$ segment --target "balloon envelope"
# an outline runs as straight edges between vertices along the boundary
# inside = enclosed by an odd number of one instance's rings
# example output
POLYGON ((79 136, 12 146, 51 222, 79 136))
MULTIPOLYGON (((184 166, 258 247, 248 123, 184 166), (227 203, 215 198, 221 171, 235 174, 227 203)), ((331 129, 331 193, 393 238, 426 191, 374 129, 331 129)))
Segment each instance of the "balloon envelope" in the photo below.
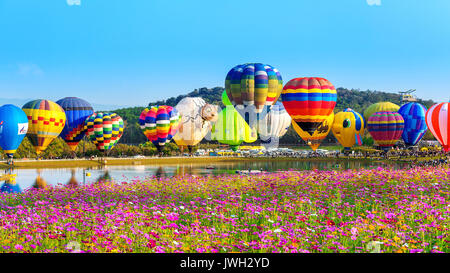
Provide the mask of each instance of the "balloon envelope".
POLYGON ((86 133, 89 138, 96 146, 99 151, 107 153, 115 146, 120 139, 123 134, 124 127, 124 123, 121 117, 115 113, 95 113, 88 117, 85 122, 85 127, 86 133))
POLYGON ((419 103, 412 102, 402 105, 398 111, 399 114, 403 117, 405 124, 404 130, 402 135, 402 139, 403 139, 406 145, 416 145, 420 141, 427 131, 427 127, 425 119, 425 115, 427 110, 423 105, 419 103))
POLYGON ((446 102, 447 103, 441 103, 433 105, 426 113, 426 122, 428 127, 437 140, 438 140, 443 147, 446 152, 450 152, 450 118, 449 105, 450 103, 446 102))
POLYGON ((45 150, 54 139, 59 136, 65 125, 66 117, 65 113, 61 106, 60 106, 54 102, 48 100, 38 99, 27 103, 21 108, 27 116, 29 125, 27 134, 38 155, 45 150))
POLYGON ((60 136, 68 145, 72 151, 75 151, 78 144, 85 135, 84 124, 86 119, 94 113, 92 106, 86 101, 82 99, 74 97, 67 97, 55 102, 58 104, 64 109, 66 116, 66 122, 60 136))
POLYGON ((178 131, 173 138, 178 146, 193 146, 198 144, 212 128, 212 122, 217 121, 218 117, 217 108, 215 105, 207 104, 202 98, 196 97, 195 98, 187 97, 179 102, 175 107, 175 108, 179 113, 181 117, 180 124, 178 131))
POLYGON ((383 148, 388 148, 394 146, 403 133, 404 127, 404 121, 402 117, 399 113, 395 112, 377 112, 370 116, 367 124, 369 133, 370 133, 377 145, 383 148))
POLYGON ((265 117, 258 121, 258 125, 257 129, 261 140, 264 143, 269 143, 274 142, 278 143, 280 138, 285 135, 291 124, 291 118, 285 109, 282 103, 278 102, 271 106, 269 111, 265 117))
POLYGON ((28 120, 26 114, 18 107, 11 104, 7 104, 0 107, 0 146, 4 151, 8 158, 12 158, 17 149, 20 145, 28 130, 28 120))
POLYGON ((308 132, 303 130, 296 122, 292 121, 292 124, 294 129, 298 134, 314 151, 317 150, 324 138, 325 139, 326 138, 330 131, 334 120, 334 114, 333 112, 324 119, 313 133, 312 135, 308 132))
POLYGON ((339 142, 345 149, 349 149, 356 144, 362 145, 362 136, 364 132, 365 124, 364 120, 362 115, 349 108, 348 108, 343 111, 336 114, 332 127, 332 131, 334 135, 339 142))
POLYGON ((159 151, 166 143, 170 142, 170 141, 177 132, 179 127, 180 116, 177 110, 170 106, 161 106, 154 106, 149 109, 147 108, 142 112, 139 118, 139 124, 144 134, 157 148, 159 151))
POLYGON ((396 112, 399 110, 400 106, 390 102, 379 102, 369 106, 364 112, 364 117, 366 122, 369 120, 370 116, 377 112, 396 112))

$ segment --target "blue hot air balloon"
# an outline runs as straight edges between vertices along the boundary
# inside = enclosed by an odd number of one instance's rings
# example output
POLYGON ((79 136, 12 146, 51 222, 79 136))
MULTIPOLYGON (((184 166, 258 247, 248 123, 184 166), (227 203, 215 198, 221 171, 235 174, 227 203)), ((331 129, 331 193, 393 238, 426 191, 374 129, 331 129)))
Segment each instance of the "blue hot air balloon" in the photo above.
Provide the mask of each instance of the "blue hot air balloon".
POLYGON ((13 156, 23 139, 27 133, 28 129, 28 119, 26 115, 23 110, 16 106, 11 104, 7 104, 0 107, 0 146, 4 151, 8 158, 13 158, 13 156))
POLYGON ((413 146, 417 144, 422 138, 427 131, 427 127, 426 123, 425 116, 427 109, 421 103, 412 102, 402 105, 398 111, 398 112, 403 118, 405 123, 404 130, 402 136, 403 141, 404 140, 405 144, 413 146))
POLYGON ((67 97, 55 102, 58 104, 64 109, 66 116, 66 123, 60 135, 60 136, 68 145, 73 152, 76 150, 78 144, 85 135, 84 123, 87 118, 94 113, 92 106, 86 101, 82 99, 74 97, 67 97))

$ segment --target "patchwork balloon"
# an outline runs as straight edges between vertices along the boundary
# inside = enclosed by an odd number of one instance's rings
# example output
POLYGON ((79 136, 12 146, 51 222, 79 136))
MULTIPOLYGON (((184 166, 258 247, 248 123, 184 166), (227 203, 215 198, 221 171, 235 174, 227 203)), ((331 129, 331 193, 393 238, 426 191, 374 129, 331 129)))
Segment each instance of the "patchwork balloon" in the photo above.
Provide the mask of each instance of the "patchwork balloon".
POLYGON ((54 102, 48 100, 38 99, 26 103, 22 108, 28 119, 28 130, 27 135, 35 149, 37 156, 41 154, 55 138, 59 136, 65 125, 66 119, 65 113, 61 106, 60 106, 54 102))
POLYGON ((364 132, 365 127, 365 123, 362 115, 349 108, 348 108, 343 111, 336 114, 334 120, 332 127, 332 131, 334 135, 341 145, 347 150, 356 144, 362 145, 362 136, 364 132))
POLYGON ((426 113, 426 122, 428 127, 432 133, 439 142, 443 147, 446 152, 450 152, 450 118, 449 105, 450 103, 446 102, 447 103, 441 103, 433 105, 426 113))
POLYGON ((82 99, 74 97, 67 97, 55 102, 58 104, 64 109, 66 116, 66 122, 60 136, 68 145, 73 152, 76 150, 78 144, 85 135, 85 121, 88 117, 94 113, 92 106, 86 101, 82 99))
POLYGON ((147 108, 143 110, 139 118, 139 124, 145 136, 155 145, 160 153, 167 142, 168 144, 170 141, 177 132, 179 127, 181 118, 177 110, 170 106, 166 106, 154 106, 149 109, 147 108))
MULTIPOLYGON (((303 140, 309 143, 315 142, 317 139, 317 133, 313 139, 313 136, 318 128, 323 125, 322 123, 332 114, 336 104, 337 94, 334 86, 327 80, 323 78, 309 77, 303 78, 296 78, 289 81, 284 87, 281 95, 283 104, 286 110, 292 118, 294 127, 303 140)), ((327 129, 331 129, 331 123, 329 123, 327 129)))
POLYGON ((425 134, 428 128, 426 123, 425 116, 427 109, 421 103, 412 102, 402 105, 398 111, 398 112, 403 118, 405 123, 405 127, 403 132, 402 137, 406 145, 410 145, 412 146, 417 144, 422 138, 425 134))
POLYGON ((402 117, 399 113, 395 112, 377 112, 370 116, 367 126, 370 133, 377 145, 384 149, 388 149, 396 144, 403 132, 404 128, 404 121, 402 117))
POLYGON ((256 120, 255 114, 267 112, 267 108, 275 103, 281 93, 283 84, 281 75, 277 69, 270 65, 258 63, 248 63, 233 67, 228 73, 225 82, 225 88, 229 99, 236 109, 250 126, 252 127, 256 120))
POLYGON ((95 113, 88 117, 85 122, 85 127, 86 133, 89 138, 96 146, 98 150, 106 154, 115 146, 120 139, 123 134, 124 128, 124 123, 121 117, 115 113, 95 113))
POLYGON ((28 130, 28 121, 27 116, 21 108, 11 104, 7 104, 0 107, 0 145, 3 150, 8 158, 13 158, 14 154, 26 135, 28 130))

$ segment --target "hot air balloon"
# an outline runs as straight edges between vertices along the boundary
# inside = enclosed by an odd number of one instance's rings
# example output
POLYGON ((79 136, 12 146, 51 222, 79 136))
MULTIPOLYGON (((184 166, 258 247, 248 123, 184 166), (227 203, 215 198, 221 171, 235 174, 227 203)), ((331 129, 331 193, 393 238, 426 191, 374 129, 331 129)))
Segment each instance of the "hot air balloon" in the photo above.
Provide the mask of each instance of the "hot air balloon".
POLYGON ((427 110, 424 106, 418 103, 413 102, 402 105, 398 111, 398 112, 403 118, 405 123, 404 130, 402 135, 402 139, 403 139, 406 145, 414 146, 419 142, 427 131, 427 127, 425 119, 425 115, 427 110))
POLYGON ((303 140, 311 147, 313 151, 317 150, 321 143, 328 135, 331 130, 331 129, 335 116, 333 112, 325 118, 319 126, 313 133, 312 135, 308 132, 303 130, 296 122, 292 121, 292 125, 294 129, 303 140))
POLYGON ((170 141, 177 132, 180 124, 180 116, 177 110, 170 106, 166 106, 154 106, 149 109, 147 108, 142 112, 139 118, 139 124, 144 134, 156 147, 161 154, 162 150, 166 143, 169 143, 170 141))
POLYGON ((362 145, 362 136, 364 132, 365 124, 364 120, 362 115, 349 108, 348 108, 343 111, 336 114, 334 120, 332 127, 332 131, 334 135, 339 142, 344 148, 344 149, 349 150, 354 144, 362 145))
MULTIPOLYGON (((296 78, 289 81, 284 87, 281 95, 283 104, 289 114, 293 120, 294 128, 304 141, 311 143, 315 142, 317 138, 312 138, 319 126, 323 127, 323 121, 327 119, 331 115, 336 104, 337 95, 334 86, 327 80, 323 78, 309 77, 303 78, 296 78)), ((332 128, 329 122, 327 130, 332 128)), ((319 132, 325 132, 322 128, 319 132)))
POLYGON ((281 137, 285 135, 291 124, 291 118, 285 109, 282 103, 278 102, 271 106, 269 111, 267 115, 262 119, 258 121, 258 125, 257 130, 262 143, 268 147, 274 147, 278 144, 281 137))
POLYGON ((82 99, 74 97, 67 97, 55 102, 58 104, 64 109, 66 116, 66 122, 60 136, 68 145, 74 154, 78 144, 85 135, 84 123, 87 118, 94 113, 92 106, 86 101, 82 99))
POLYGON ((364 118, 366 122, 369 120, 370 116, 377 112, 396 112, 399 110, 400 106, 390 102, 379 102, 369 106, 364 112, 364 118))
POLYGON ((216 123, 212 126, 211 133, 211 140, 216 140, 220 143, 230 145, 231 150, 237 150, 243 142, 251 143, 257 140, 257 135, 256 128, 251 129, 242 117, 233 107, 228 100, 226 95, 222 95, 222 101, 226 107, 219 113, 219 117, 216 123))
POLYGON ((206 103, 201 97, 185 97, 175 107, 181 117, 180 124, 178 131, 173 138, 176 143, 179 147, 188 147, 190 152, 192 147, 198 144, 212 128, 212 123, 218 120, 217 106, 206 103))
POLYGON ((281 75, 277 69, 269 65, 258 63, 249 63, 236 66, 229 71, 226 77, 225 84, 225 88, 230 101, 239 113, 252 128, 256 121, 256 114, 263 114, 268 111, 268 107, 274 104, 280 95, 282 90, 282 84, 283 84, 281 75))
POLYGON ((450 103, 446 102, 447 103, 441 103, 433 105, 426 113, 426 123, 428 127, 434 136, 440 143, 443 147, 446 152, 450 152, 450 118, 449 105, 450 103))
POLYGON ((95 113, 89 116, 85 121, 85 126, 86 134, 90 140, 96 145, 97 149, 107 155, 111 149, 115 146, 120 139, 123 134, 124 128, 124 123, 121 117, 115 113, 101 113, 95 113))
POLYGON ((9 104, 0 107, 0 145, 3 150, 8 158, 8 161, 12 161, 13 156, 26 134, 28 129, 28 122, 27 115, 19 107, 9 104))
POLYGON ((29 125, 27 134, 38 156, 45 150, 48 146, 61 132, 65 126, 66 116, 64 111, 61 106, 60 106, 54 102, 48 100, 38 99, 27 103, 21 108, 27 116, 29 125))
POLYGON ((367 126, 369 132, 378 146, 385 150, 386 150, 395 145, 398 140, 401 136, 403 132, 404 128, 404 121, 402 117, 399 113, 395 112, 376 112, 370 116, 367 126))

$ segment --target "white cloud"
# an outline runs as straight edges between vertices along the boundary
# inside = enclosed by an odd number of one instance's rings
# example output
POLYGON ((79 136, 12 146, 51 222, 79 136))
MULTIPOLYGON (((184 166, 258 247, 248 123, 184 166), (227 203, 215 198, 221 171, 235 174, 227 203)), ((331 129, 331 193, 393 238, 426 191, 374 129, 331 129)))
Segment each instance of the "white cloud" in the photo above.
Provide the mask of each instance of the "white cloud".
POLYGON ((37 65, 32 63, 21 63, 23 64, 18 64, 18 73, 22 75, 40 75, 44 74, 43 70, 37 65))
POLYGON ((373 6, 373 5, 380 6, 381 6, 381 0, 366 0, 368 5, 373 6))
POLYGON ((80 6, 78 5, 81 5, 81 0, 66 0, 68 5, 71 6, 76 5, 80 6))

